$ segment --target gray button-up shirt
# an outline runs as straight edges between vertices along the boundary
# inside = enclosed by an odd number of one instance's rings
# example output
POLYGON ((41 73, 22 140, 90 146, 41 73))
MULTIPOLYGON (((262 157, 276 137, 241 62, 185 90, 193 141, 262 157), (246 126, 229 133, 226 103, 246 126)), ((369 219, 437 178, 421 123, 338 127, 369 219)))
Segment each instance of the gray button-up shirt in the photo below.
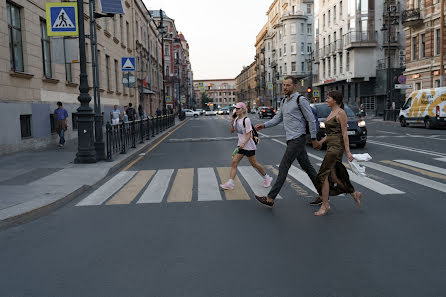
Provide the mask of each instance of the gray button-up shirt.
POLYGON ((283 121, 286 134, 287 141, 293 139, 297 138, 306 133, 306 121, 310 122, 309 123, 309 127, 311 138, 316 138, 316 129, 315 120, 309 101, 305 98, 299 97, 300 109, 297 103, 297 97, 301 95, 297 92, 291 95, 290 97, 286 96, 284 100, 280 109, 273 118, 265 123, 265 129, 276 125, 283 121))

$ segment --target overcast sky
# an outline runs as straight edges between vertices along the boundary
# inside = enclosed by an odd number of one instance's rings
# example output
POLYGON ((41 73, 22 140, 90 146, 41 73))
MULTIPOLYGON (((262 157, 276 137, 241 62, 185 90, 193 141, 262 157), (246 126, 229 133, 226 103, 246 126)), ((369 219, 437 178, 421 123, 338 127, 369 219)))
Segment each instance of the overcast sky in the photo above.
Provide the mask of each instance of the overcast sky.
POLYGON ((190 50, 190 58, 195 79, 235 78, 240 72, 243 66, 247 66, 254 61, 256 36, 267 21, 266 13, 273 0, 143 0, 148 9, 153 10, 163 9, 169 17, 175 20, 177 30, 182 32, 189 44, 190 50))

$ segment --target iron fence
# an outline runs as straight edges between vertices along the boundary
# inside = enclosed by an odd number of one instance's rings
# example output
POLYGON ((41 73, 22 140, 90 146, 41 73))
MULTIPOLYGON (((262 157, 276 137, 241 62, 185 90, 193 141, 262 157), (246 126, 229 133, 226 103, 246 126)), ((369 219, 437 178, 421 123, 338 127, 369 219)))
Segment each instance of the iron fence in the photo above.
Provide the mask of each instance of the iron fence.
POLYGON ((122 122, 118 124, 110 124, 109 121, 106 125, 106 161, 112 161, 114 155, 119 153, 122 154, 126 154, 129 148, 136 148, 136 144, 137 142, 141 144, 158 134, 173 126, 175 122, 175 116, 172 114, 168 115, 165 115, 138 120, 130 122, 122 122))

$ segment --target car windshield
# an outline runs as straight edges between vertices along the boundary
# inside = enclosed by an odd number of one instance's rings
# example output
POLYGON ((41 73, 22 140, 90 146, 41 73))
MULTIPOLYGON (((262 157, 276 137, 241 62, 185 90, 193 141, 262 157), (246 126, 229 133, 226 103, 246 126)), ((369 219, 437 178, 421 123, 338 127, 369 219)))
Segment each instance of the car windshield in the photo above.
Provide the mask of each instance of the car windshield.
MULTIPOLYGON (((316 106, 317 114, 318 118, 327 118, 329 115, 331 111, 331 108, 327 106, 329 105, 323 104, 317 104, 319 105, 314 105, 316 106)), ((345 111, 348 117, 355 117, 355 115, 353 111, 351 110, 349 106, 345 105, 344 108, 345 111)))

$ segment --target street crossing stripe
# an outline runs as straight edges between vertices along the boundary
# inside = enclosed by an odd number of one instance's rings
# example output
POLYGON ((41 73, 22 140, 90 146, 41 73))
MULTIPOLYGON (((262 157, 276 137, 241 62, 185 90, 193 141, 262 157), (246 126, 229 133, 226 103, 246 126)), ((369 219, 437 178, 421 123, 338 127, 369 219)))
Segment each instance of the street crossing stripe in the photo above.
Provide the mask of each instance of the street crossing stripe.
POLYGON ((194 173, 194 168, 188 168, 186 169, 178 169, 178 170, 168 196, 167 202, 188 202, 192 201, 192 192, 194 173))
POLYGON ((435 160, 439 161, 446 162, 446 158, 436 158, 435 160))
POLYGON ((137 204, 144 203, 161 203, 166 192, 172 175, 174 171, 173 169, 163 169, 158 171, 153 178, 151 182, 144 192, 141 196, 137 203, 137 204))
POLYGON ((153 170, 142 170, 137 173, 127 184, 106 203, 108 205, 117 205, 128 204, 132 202, 141 191, 150 179, 156 172, 153 170))
POLYGON ((403 164, 399 164, 399 163, 388 160, 384 160, 380 162, 387 164, 404 168, 411 170, 430 177, 446 180, 446 176, 444 175, 432 172, 417 168, 407 165, 403 164))
POLYGON ((396 169, 371 162, 365 162, 364 165, 369 168, 391 175, 395 176, 402 179, 415 183, 446 193, 446 185, 432 180, 428 179, 396 169))
MULTIPOLYGON (((287 176, 286 179, 286 180, 290 185, 299 195, 309 198, 313 197, 305 190, 296 183, 291 178, 287 176)), ((273 172, 273 174, 277 177, 279 172, 276 168, 270 165, 266 165, 265 168, 266 168, 273 172)), ((272 184, 273 186, 273 183, 272 184)))
MULTIPOLYGON (((250 200, 250 199, 241 182, 237 175, 236 176, 234 180, 234 188, 235 189, 231 190, 224 191, 224 193, 226 200, 250 200)), ((231 167, 218 167, 217 170, 220 179, 222 183, 226 182, 229 178, 231 167)))
POLYGON ((76 205, 77 206, 81 206, 100 205, 115 193, 134 176, 138 172, 134 171, 124 171, 126 172, 121 172, 116 175, 111 179, 91 194, 76 205))
MULTIPOLYGON (((251 166, 238 166, 238 170, 249 185, 254 193, 258 196, 266 196, 271 188, 265 188, 263 185, 263 177, 251 166)), ((281 199, 283 198, 279 195, 275 198, 277 199, 281 199)))
MULTIPOLYGON (((371 190, 382 195, 397 194, 405 194, 405 192, 399 190, 374 180, 368 177, 365 177, 359 176, 352 172, 351 170, 347 169, 348 174, 351 181, 371 190)), ((347 164, 343 164, 348 168, 351 167, 347 164)))
POLYGON ((291 166, 288 173, 291 176, 296 180, 302 184, 313 192, 317 194, 317 191, 314 186, 311 180, 306 173, 302 170, 298 168, 293 165, 291 165, 291 166))
POLYGON ((446 175, 446 169, 434 166, 429 165, 422 163, 417 162, 408 160, 393 160, 396 162, 401 163, 419 168, 446 175))
POLYGON ((368 143, 384 146, 398 149, 410 151, 433 156, 440 157, 446 157, 446 154, 438 152, 430 151, 414 148, 404 146, 400 145, 393 144, 381 142, 373 140, 368 140, 368 143))
POLYGON ((221 196, 218 182, 213 168, 198 168, 198 201, 215 201, 222 200, 221 196))

